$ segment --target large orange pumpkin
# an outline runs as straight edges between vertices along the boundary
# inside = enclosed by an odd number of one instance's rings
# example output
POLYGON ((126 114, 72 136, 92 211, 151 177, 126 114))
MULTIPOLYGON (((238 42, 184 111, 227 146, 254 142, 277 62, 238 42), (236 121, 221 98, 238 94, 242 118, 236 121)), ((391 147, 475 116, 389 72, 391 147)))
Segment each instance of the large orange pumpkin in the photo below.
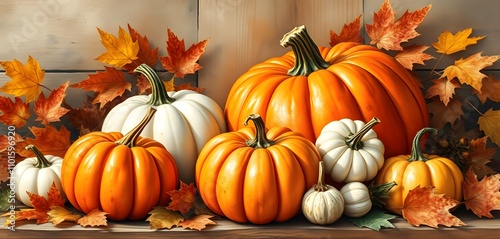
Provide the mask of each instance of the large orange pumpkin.
POLYGON ((145 218, 155 205, 166 205, 170 200, 168 192, 177 188, 179 178, 176 164, 174 159, 161 143, 138 135, 156 111, 152 107, 139 125, 124 136, 118 132, 107 133, 103 132, 91 132, 81 137, 70 146, 63 160, 61 171, 61 184, 71 204, 77 209, 86 213, 98 209, 108 213, 107 218, 115 220, 131 219, 133 220, 145 218))
POLYGON ((217 214, 238 222, 251 222, 257 224, 265 224, 273 221, 282 222, 288 220, 300 211, 303 194, 316 183, 318 177, 320 156, 314 144, 300 134, 285 127, 273 127, 266 132, 265 125, 260 116, 253 114, 247 118, 254 122, 255 127, 245 127, 235 132, 227 132, 214 137, 202 149, 196 165, 196 183, 201 196, 206 205, 217 214))
POLYGON ((280 57, 275 57, 255 65, 237 79, 230 90, 225 107, 225 114, 229 132, 241 128, 242 123, 250 113, 260 114, 268 127, 285 126, 301 133, 314 143, 323 127, 331 121, 347 118, 360 120, 365 122, 376 116, 382 121, 377 130, 377 134, 386 147, 385 157, 407 153, 411 148, 411 141, 416 132, 429 124, 428 110, 420 87, 409 71, 392 57, 372 46, 350 42, 340 43, 331 48, 317 47, 303 25, 286 34, 281 41, 282 46, 291 46, 293 50, 280 57))

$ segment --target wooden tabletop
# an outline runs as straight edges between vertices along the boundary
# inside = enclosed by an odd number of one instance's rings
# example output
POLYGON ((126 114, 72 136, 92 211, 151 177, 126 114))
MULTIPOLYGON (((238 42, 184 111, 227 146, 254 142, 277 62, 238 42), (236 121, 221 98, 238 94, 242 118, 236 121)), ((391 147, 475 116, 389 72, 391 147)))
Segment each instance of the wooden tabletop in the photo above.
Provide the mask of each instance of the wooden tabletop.
POLYGON ((90 228, 85 228, 70 222, 64 222, 57 226, 50 223, 37 225, 32 221, 20 221, 16 223, 16 231, 0 230, 0 239, 17 238, 23 239, 36 238, 126 238, 368 238, 372 239, 381 238, 419 238, 450 238, 455 239, 462 238, 495 239, 500 238, 500 211, 493 211, 494 219, 479 218, 462 207, 453 213, 468 225, 467 226, 450 228, 441 226, 437 229, 425 226, 415 227, 409 224, 405 219, 398 217, 390 221, 396 228, 383 228, 379 231, 358 227, 351 223, 348 218, 343 217, 332 225, 320 226, 309 223, 303 216, 298 216, 284 223, 273 223, 266 225, 240 224, 226 219, 215 220, 218 225, 210 225, 202 231, 188 230, 181 228, 158 230, 149 229, 149 223, 145 221, 138 221, 108 222, 108 227, 90 228))

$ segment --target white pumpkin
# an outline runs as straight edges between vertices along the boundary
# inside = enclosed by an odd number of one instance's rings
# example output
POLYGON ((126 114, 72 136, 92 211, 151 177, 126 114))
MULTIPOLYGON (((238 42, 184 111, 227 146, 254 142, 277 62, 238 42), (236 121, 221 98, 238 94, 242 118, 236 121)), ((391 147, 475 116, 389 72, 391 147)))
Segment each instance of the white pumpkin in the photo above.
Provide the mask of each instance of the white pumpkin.
POLYGON ((337 121, 333 121, 324 126, 316 141, 316 145, 325 163, 325 170, 330 176, 333 181, 346 183, 351 182, 361 182, 370 180, 374 178, 384 163, 384 153, 385 149, 381 140, 377 138, 377 133, 371 128, 381 121, 374 117, 370 122, 366 123, 360 120, 342 119, 337 121))
POLYGON ((12 171, 11 178, 14 179, 15 193, 16 199, 25 205, 33 208, 33 206, 29 198, 28 192, 43 196, 48 199, 48 192, 54 182, 64 200, 66 198, 61 186, 61 167, 63 158, 51 155, 43 155, 34 145, 28 145, 26 149, 33 151, 36 157, 27 158, 17 164, 12 171))
POLYGON ((335 222, 343 215, 344 207, 344 200, 339 190, 332 186, 324 183, 323 180, 324 175, 323 170, 323 164, 324 163, 320 162, 320 169, 319 174, 318 183, 316 184, 304 194, 302 201, 302 211, 304 215, 310 222, 315 224, 324 225, 331 224, 335 222))
POLYGON ((118 132, 127 133, 140 122, 145 115, 150 106, 154 107, 157 111, 153 118, 145 128, 140 136, 151 138, 163 144, 172 155, 176 161, 179 172, 179 178, 185 183, 190 183, 194 182, 195 166, 198 155, 202 148, 208 140, 217 135, 226 131, 226 126, 223 112, 219 105, 212 99, 202 94, 189 90, 183 90, 175 92, 167 92, 163 83, 154 70, 146 64, 142 64, 133 71, 143 74, 149 81, 152 89, 152 94, 148 95, 138 95, 130 97, 123 102, 115 106, 108 114, 103 122, 102 131, 107 132, 118 132))
POLYGON ((361 217, 365 215, 370 211, 372 207, 372 203, 370 193, 368 187, 364 184, 360 182, 351 182, 344 185, 340 190, 345 202, 344 215, 351 217, 361 217))

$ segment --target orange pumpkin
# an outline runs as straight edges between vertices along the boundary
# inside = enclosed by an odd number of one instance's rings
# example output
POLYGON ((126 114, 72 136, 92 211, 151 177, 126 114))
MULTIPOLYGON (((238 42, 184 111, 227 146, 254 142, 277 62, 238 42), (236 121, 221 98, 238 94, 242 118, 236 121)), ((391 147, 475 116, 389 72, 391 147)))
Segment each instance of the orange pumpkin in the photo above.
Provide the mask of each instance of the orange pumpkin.
POLYGON ((406 153, 411 149, 411 141, 416 132, 429 124, 428 110, 421 90, 411 73, 392 57, 372 46, 349 42, 340 43, 331 48, 318 47, 309 36, 304 26, 293 29, 281 39, 281 46, 291 46, 293 50, 280 57, 275 57, 255 65, 237 79, 230 90, 225 107, 225 115, 229 132, 241 128, 242 123, 251 112, 261 115, 268 127, 284 126, 301 133, 314 143, 325 125, 332 121, 344 118, 356 119, 366 122, 376 115, 382 122, 377 129, 377 135, 386 147, 385 156, 388 157, 406 153))
POLYGON ((206 205, 217 214, 238 222, 251 222, 255 224, 265 224, 273 221, 280 222, 288 220, 300 211, 303 194, 316 183, 318 177, 320 156, 314 144, 300 134, 284 127, 273 127, 266 132, 266 128, 260 116, 253 114, 244 121, 253 120, 255 127, 245 127, 237 131, 224 133, 214 137, 204 146, 197 161, 196 168, 196 183, 201 196, 206 205))
POLYGON ((436 194, 444 194, 448 197, 461 201, 463 197, 462 186, 464 180, 462 172, 456 164, 450 159, 436 155, 431 155, 423 154, 420 148, 420 141, 422 136, 427 132, 437 133, 437 130, 432 128, 422 128, 415 136, 413 143, 413 148, 410 155, 400 155, 392 157, 386 160, 382 168, 374 179, 376 184, 380 184, 390 182, 395 182, 396 184, 388 193, 387 197, 384 201, 386 209, 394 213, 401 215, 404 201, 410 190, 418 186, 424 187, 429 186, 434 186, 436 194))
POLYGON ((86 213, 98 208, 107 213, 108 218, 114 220, 132 219, 133 220, 145 218, 155 205, 166 205, 170 200, 168 192, 177 188, 179 178, 176 164, 174 159, 161 143, 148 138, 139 137, 140 133, 156 111, 152 107, 147 115, 139 125, 124 136, 118 132, 107 133, 103 132, 91 132, 81 137, 72 144, 65 155, 61 170, 61 184, 71 204, 77 209, 86 213))

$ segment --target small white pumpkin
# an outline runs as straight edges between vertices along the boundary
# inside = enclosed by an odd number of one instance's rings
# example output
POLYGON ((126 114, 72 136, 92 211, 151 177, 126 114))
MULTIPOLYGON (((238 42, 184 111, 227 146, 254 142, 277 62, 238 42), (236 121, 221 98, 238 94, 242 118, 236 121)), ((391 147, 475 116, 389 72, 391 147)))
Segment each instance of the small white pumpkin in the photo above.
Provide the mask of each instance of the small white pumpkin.
POLYGON ((48 191, 54 182, 64 200, 66 198, 61 186, 61 167, 63 158, 51 155, 43 155, 34 145, 28 145, 26 149, 33 151, 36 157, 27 158, 17 164, 14 168, 11 176, 14 180, 15 191, 16 199, 23 203, 25 206, 34 207, 31 203, 27 192, 33 193, 48 198, 48 191))
POLYGON ((323 170, 323 162, 320 162, 318 183, 316 184, 304 194, 302 201, 302 211, 305 217, 312 223, 322 225, 332 224, 338 220, 343 215, 344 207, 344 200, 339 190, 334 187, 323 182, 324 175, 323 170))
POLYGON ((333 181, 346 183, 351 182, 362 182, 370 180, 374 178, 384 163, 384 153, 385 149, 381 140, 377 138, 377 133, 371 128, 380 122, 375 116, 372 120, 365 124, 364 121, 347 119, 346 118, 328 123, 322 130, 316 141, 316 145, 325 163, 325 170, 330 176, 333 181))
POLYGON ((367 214, 371 210, 372 206, 371 196, 368 187, 364 184, 360 182, 351 182, 344 185, 340 190, 345 202, 344 215, 351 217, 361 217, 367 214))
POLYGON ((163 82, 154 70, 146 64, 142 64, 133 71, 143 74, 151 84, 152 93, 148 95, 138 95, 130 97, 114 107, 106 116, 101 131, 106 132, 116 132, 127 133, 141 121, 150 107, 154 107, 157 111, 154 116, 142 132, 141 136, 153 139, 163 144, 175 159, 178 168, 180 180, 188 184, 194 182, 196 160, 202 148, 208 140, 217 135, 226 131, 226 124, 222 110, 216 102, 207 96, 190 90, 182 90, 174 92, 167 92, 163 82))

